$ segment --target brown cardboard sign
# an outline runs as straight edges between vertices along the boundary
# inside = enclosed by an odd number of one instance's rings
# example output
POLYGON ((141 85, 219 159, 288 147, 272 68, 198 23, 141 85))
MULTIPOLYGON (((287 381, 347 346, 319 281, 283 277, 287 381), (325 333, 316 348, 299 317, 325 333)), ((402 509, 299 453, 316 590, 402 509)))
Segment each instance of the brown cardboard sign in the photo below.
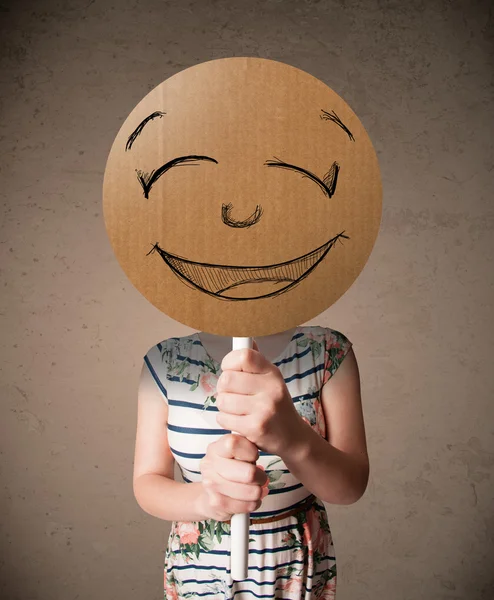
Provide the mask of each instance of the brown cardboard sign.
POLYGON ((272 334, 306 322, 333 304, 355 281, 370 255, 379 230, 382 206, 382 190, 377 156, 361 122, 343 99, 317 78, 285 63, 259 58, 236 57, 209 61, 183 70, 164 81, 143 98, 126 119, 112 146, 105 171, 103 197, 105 225, 118 262, 134 286, 159 310, 190 327, 219 335, 252 337, 272 334))

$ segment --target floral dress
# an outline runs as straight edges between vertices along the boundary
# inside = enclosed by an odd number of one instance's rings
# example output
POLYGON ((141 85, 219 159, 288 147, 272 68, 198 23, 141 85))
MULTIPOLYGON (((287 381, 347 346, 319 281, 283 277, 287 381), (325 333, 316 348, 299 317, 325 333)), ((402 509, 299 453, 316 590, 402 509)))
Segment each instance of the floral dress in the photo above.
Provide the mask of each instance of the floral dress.
MULTIPOLYGON (((172 521, 164 563, 164 600, 177 600, 185 598, 203 598, 207 600, 278 598, 299 600, 320 599, 331 600, 335 598, 336 582, 336 561, 332 537, 324 504, 290 473, 281 457, 260 451, 257 465, 265 470, 268 476, 268 493, 258 510, 249 516, 257 521, 249 525, 248 579, 232 582, 230 567, 230 523, 210 519, 192 522, 172 521), (305 503, 311 496, 313 504, 300 510, 305 503), (298 512, 285 517, 283 515, 298 508, 298 512)), ((207 445, 229 431, 220 428, 216 422, 215 389, 221 366, 209 355, 197 334, 183 337, 167 339, 150 349, 144 359, 168 406, 168 443, 185 483, 201 481, 200 462, 206 453, 207 445)), ((333 375, 351 347, 351 342, 339 331, 317 326, 297 327, 285 351, 273 362, 281 371, 298 413, 322 437, 326 438, 326 426, 320 398, 321 388, 333 375)))

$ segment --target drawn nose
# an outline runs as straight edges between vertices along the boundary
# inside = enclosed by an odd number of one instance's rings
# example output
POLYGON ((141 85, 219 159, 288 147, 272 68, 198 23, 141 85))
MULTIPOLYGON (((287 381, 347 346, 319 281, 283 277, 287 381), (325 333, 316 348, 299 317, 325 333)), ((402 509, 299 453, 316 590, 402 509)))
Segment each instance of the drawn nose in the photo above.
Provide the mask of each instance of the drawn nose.
POLYGON ((261 206, 257 205, 255 210, 249 217, 244 220, 237 220, 231 217, 231 213, 233 208, 233 204, 229 203, 228 205, 222 204, 221 214, 223 223, 231 227, 238 228, 247 228, 258 223, 261 217, 263 210, 261 206))

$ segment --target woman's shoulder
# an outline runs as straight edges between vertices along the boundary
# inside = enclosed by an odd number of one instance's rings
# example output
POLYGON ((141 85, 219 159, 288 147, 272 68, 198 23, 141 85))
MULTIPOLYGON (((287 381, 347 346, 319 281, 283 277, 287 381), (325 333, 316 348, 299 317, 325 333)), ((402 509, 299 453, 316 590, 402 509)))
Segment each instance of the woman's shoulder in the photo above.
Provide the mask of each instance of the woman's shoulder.
POLYGON ((352 343, 347 336, 338 330, 328 327, 314 325, 312 326, 302 326, 297 328, 297 333, 295 339, 299 359, 313 362, 316 364, 316 368, 327 374, 325 377, 331 376, 336 370, 350 350, 352 343))
POLYGON ((338 330, 328 327, 314 326, 316 327, 308 327, 305 335, 309 338, 313 336, 318 339, 321 346, 321 364, 324 374, 322 382, 323 385, 333 376, 349 352, 352 347, 352 343, 345 334, 338 330))
POLYGON ((323 344, 327 350, 334 348, 348 349, 352 344, 346 335, 338 330, 328 327, 313 325, 315 326, 304 326, 298 328, 300 337, 305 337, 323 344))
POLYGON ((151 346, 144 356, 144 361, 150 369, 156 372, 173 372, 181 358, 188 356, 192 353, 193 346, 199 343, 193 333, 188 335, 179 337, 169 337, 158 342, 151 346))
POLYGON ((175 336, 163 339, 151 346, 149 350, 156 348, 159 350, 170 347, 175 347, 182 346, 193 343, 195 338, 195 334, 191 334, 179 337, 175 336))

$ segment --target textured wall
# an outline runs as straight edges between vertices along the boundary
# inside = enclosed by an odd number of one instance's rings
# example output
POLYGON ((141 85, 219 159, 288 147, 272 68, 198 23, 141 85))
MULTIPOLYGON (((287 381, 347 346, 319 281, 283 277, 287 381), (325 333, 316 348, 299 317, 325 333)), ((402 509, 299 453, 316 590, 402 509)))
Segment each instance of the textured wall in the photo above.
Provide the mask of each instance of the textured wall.
POLYGON ((352 340, 360 367, 372 474, 366 495, 353 507, 328 506, 339 563, 339 600, 492 599, 494 595, 494 523, 493 332, 494 266, 493 45, 492 12, 489 2, 409 1, 180 1, 39 0, 0 3, 1 112, 0 151, 2 214, 0 239, 1 395, 0 596, 9 600, 143 599, 162 598, 162 565, 169 524, 147 516, 137 505, 132 494, 132 468, 136 415, 136 387, 144 353, 159 340, 191 331, 161 315, 131 286, 115 260, 103 226, 101 192, 104 166, 113 138, 130 110, 153 87, 182 68, 213 58, 240 55, 278 59, 311 72, 342 95, 363 121, 379 153, 384 185, 384 212, 380 236, 366 269, 345 296, 315 322, 341 330, 352 340))

